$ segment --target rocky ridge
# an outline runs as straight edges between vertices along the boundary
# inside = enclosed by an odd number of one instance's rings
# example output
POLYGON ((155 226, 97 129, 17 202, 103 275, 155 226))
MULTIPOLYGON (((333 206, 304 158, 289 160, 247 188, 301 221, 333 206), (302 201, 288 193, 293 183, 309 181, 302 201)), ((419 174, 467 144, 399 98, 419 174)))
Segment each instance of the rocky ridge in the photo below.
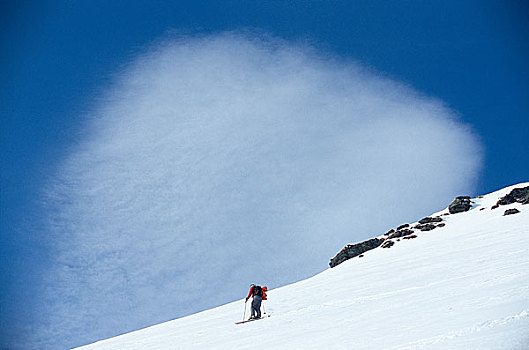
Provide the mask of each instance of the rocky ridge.
POLYGON ((527 187, 521 188, 517 188, 513 189, 510 193, 503 197, 498 200, 498 202, 490 209, 495 209, 499 207, 501 205, 507 205, 515 203, 528 204, 529 202, 529 186, 527 187))
MULTIPOLYGON (((413 224, 402 224, 395 229, 391 229, 382 235, 356 244, 350 244, 346 246, 330 260, 329 265, 332 268, 340 264, 349 259, 357 257, 361 258, 365 252, 379 247, 384 248, 389 248, 402 239, 412 239, 417 238, 419 233, 431 231, 437 228, 441 228, 446 225, 441 216, 445 216, 465 212, 471 209, 473 202, 470 196, 458 196, 450 203, 445 212, 438 216, 426 217, 413 224)), ((507 205, 515 203, 529 204, 529 186, 521 188, 515 188, 506 195, 498 200, 496 204, 490 208, 495 209, 502 205, 507 205)), ((517 208, 512 208, 505 211, 504 216, 516 214, 520 212, 517 208)), ((480 208, 481 211, 487 208, 480 208)))

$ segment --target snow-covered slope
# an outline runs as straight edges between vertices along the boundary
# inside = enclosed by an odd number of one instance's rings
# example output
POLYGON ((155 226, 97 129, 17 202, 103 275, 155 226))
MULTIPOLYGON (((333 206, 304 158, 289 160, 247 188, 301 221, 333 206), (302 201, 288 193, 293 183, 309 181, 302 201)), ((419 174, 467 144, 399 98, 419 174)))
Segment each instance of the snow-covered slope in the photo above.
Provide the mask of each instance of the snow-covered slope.
POLYGON ((529 349, 529 206, 516 203, 490 209, 500 198, 516 188, 529 186, 525 183, 509 187, 482 197, 472 199, 473 205, 469 212, 447 215, 447 210, 434 214, 442 216, 445 226, 426 232, 418 231, 415 239, 401 240, 389 249, 380 247, 366 252, 362 258, 356 257, 306 280, 270 291, 268 301, 264 302, 265 311, 270 317, 240 325, 234 325, 243 318, 244 299, 213 309, 89 345, 82 349, 244 349, 258 347, 270 349, 466 349, 529 349), (517 208, 520 213, 504 216, 505 209, 517 208))

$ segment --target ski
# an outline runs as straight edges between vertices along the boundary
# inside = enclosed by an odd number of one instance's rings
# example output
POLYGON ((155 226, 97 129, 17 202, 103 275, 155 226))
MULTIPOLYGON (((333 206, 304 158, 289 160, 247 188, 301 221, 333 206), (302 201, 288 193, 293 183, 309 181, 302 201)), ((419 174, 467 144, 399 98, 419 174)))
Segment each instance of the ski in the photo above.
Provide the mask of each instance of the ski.
POLYGON ((254 321, 260 320, 271 316, 269 314, 260 318, 249 319, 247 320, 236 322, 234 323, 237 324, 242 324, 254 321))
POLYGON ((242 324, 258 320, 260 319, 249 319, 247 320, 236 322, 234 323, 236 324, 242 324))

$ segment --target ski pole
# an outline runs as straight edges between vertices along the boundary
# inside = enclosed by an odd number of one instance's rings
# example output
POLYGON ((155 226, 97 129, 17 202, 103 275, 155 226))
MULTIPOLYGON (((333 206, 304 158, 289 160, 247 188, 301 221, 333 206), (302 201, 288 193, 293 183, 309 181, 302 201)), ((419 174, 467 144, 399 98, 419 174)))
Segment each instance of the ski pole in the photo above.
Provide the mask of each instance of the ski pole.
POLYGON ((242 322, 243 321, 245 320, 245 315, 246 309, 247 301, 246 299, 245 304, 243 316, 242 322))
POLYGON ((262 304, 263 310, 263 314, 266 314, 265 307, 264 308, 264 303, 262 304))

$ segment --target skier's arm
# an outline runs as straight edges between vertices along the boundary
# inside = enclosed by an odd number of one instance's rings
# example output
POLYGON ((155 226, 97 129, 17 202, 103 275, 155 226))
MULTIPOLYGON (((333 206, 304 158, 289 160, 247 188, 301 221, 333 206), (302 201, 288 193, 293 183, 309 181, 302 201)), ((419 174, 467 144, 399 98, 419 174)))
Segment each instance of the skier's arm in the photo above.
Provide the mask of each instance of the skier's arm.
POLYGON ((247 297, 246 296, 246 301, 249 299, 253 292, 253 288, 255 287, 252 286, 249 291, 249 293, 247 297))

